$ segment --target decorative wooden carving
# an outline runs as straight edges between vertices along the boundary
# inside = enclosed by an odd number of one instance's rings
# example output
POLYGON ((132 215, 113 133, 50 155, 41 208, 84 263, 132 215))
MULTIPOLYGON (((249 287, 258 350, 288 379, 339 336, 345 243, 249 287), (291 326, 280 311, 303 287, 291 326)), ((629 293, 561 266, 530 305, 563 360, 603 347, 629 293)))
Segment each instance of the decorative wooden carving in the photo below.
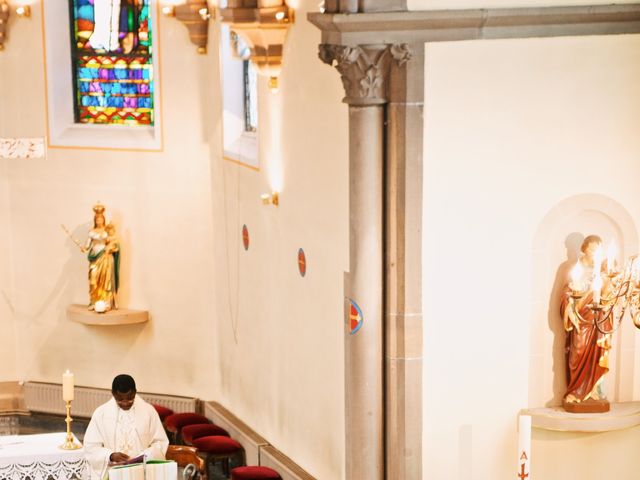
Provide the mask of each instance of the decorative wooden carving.
POLYGON ((4 49, 4 42, 6 38, 8 21, 10 9, 7 0, 0 0, 0 51, 4 49))
POLYGON ((283 0, 229 0, 228 7, 220 10, 222 22, 230 25, 231 30, 241 37, 248 44, 250 51, 250 59, 254 64, 261 75, 269 76, 276 85, 280 73, 283 59, 283 46, 290 26, 294 20, 294 13, 283 0))
POLYGON ((175 5, 174 13, 175 17, 183 23, 188 29, 191 42, 197 46, 198 53, 205 54, 207 50, 209 20, 212 15, 205 0, 188 0, 185 4, 175 5))

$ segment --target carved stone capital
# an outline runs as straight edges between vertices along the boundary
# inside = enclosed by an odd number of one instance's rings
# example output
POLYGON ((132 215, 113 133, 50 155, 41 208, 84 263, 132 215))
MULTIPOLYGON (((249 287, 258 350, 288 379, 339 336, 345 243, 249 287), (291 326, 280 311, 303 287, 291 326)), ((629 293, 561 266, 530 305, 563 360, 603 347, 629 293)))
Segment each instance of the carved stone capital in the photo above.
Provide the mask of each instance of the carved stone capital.
POLYGON ((350 46, 327 44, 320 44, 319 49, 319 58, 325 63, 335 66, 340 73, 346 95, 342 101, 351 105, 377 105, 387 103, 387 96, 389 72, 393 64, 400 68, 412 57, 409 47, 405 44, 391 45, 387 44, 379 45, 366 45, 350 46))

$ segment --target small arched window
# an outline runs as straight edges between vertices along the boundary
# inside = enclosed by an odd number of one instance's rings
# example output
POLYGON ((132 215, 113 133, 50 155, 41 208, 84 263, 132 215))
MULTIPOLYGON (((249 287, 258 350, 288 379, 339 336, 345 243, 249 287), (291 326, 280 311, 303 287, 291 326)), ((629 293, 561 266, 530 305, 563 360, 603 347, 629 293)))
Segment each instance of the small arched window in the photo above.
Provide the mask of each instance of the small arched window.
POLYGON ((250 55, 250 50, 248 46, 236 32, 230 30, 229 35, 233 57, 242 60, 243 64, 243 99, 244 121, 244 128, 245 132, 256 132, 258 123, 257 106, 257 75, 256 68, 249 59, 250 55))
POLYGON ((221 25, 221 49, 223 105, 223 119, 224 155, 226 159, 254 168, 258 168, 258 150, 257 146, 258 128, 258 80, 256 68, 249 58, 251 53, 249 47, 236 32, 230 29, 228 25, 221 25))

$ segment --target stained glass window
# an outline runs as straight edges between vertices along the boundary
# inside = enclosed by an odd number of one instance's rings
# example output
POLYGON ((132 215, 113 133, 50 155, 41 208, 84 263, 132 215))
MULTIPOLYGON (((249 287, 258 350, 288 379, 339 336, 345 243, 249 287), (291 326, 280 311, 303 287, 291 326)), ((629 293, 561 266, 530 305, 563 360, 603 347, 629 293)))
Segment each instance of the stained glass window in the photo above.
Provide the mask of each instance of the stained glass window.
POLYGON ((253 132, 257 131, 258 120, 257 115, 257 72, 250 60, 243 60, 243 67, 244 93, 244 128, 246 132, 253 132))
POLYGON ((249 59, 251 53, 249 47, 239 35, 235 31, 230 31, 230 43, 233 57, 242 60, 243 64, 242 73, 243 71, 243 99, 244 121, 244 132, 256 132, 258 125, 258 114, 257 109, 258 107, 257 74, 256 68, 249 59))
POLYGON ((152 34, 149 0, 70 0, 72 35, 72 57, 75 99, 75 121, 81 123, 140 125, 154 125, 154 95, 152 53, 152 34))

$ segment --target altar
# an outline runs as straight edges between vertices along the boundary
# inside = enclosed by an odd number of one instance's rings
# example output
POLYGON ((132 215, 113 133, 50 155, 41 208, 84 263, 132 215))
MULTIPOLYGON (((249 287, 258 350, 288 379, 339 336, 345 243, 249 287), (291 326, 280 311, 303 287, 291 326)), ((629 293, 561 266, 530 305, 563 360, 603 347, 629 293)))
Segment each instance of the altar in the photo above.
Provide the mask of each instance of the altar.
POLYGON ((66 436, 65 432, 31 435, 12 435, 0 437, 0 480, 68 480, 72 479, 83 480, 88 480, 90 476, 88 465, 84 457, 84 449, 70 450, 64 450, 58 447, 64 443, 66 436))

